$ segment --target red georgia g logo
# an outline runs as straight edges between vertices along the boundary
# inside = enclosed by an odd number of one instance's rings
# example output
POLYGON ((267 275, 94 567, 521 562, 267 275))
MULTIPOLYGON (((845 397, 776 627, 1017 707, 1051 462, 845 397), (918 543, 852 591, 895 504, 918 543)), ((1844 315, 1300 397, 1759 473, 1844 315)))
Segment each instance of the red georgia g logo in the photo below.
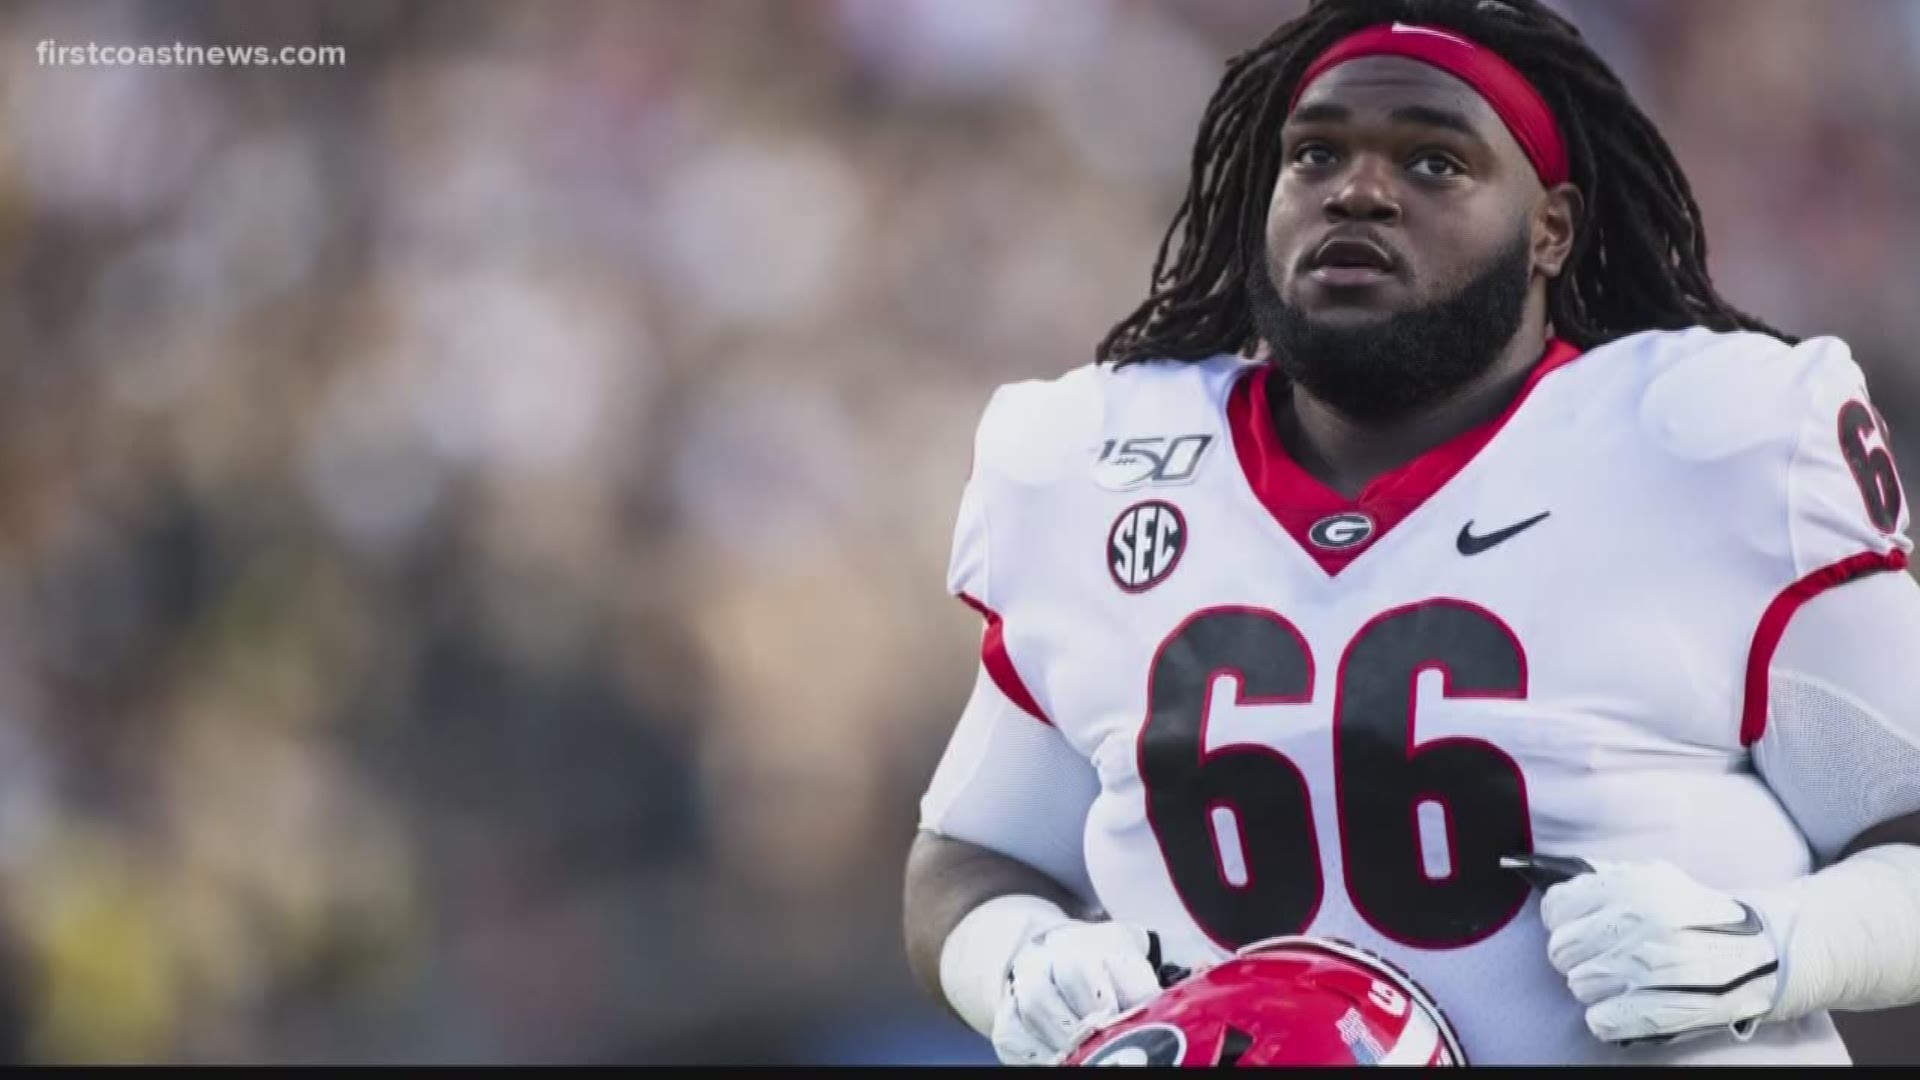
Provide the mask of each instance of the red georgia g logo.
POLYGON ((1131 593, 1145 592, 1167 578, 1178 565, 1187 544, 1187 525, 1181 512, 1170 503, 1156 500, 1135 505, 1121 514, 1110 531, 1107 550, 1108 569, 1121 590, 1131 593))

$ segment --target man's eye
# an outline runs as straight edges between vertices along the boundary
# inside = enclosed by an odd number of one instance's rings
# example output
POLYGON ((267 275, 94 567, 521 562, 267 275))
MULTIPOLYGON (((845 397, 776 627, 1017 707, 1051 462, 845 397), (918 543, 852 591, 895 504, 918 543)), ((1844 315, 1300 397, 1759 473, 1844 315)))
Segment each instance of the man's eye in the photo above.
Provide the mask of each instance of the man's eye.
POLYGON ((1297 164, 1313 167, 1321 167, 1333 164, 1338 159, 1333 151, 1323 144, 1309 143, 1296 148, 1292 159, 1297 164))
POLYGON ((1465 168, 1451 156, 1435 152, 1421 154, 1411 164, 1412 171, 1421 176, 1432 178, 1445 178, 1465 174, 1465 168))

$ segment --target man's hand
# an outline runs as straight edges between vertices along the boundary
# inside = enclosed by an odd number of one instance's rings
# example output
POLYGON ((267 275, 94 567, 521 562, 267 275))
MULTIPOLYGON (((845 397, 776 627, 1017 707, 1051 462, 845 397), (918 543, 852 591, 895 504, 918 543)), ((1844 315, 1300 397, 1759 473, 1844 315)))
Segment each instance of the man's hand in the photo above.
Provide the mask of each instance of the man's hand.
POLYGON ((1074 1045, 1089 1027, 1114 1018, 1156 996, 1163 989, 1150 955, 1155 950, 1148 931, 1128 924, 1069 921, 1041 931, 1014 955, 993 1027, 992 1041, 999 1060, 1008 1065, 1049 1065, 1074 1045))
POLYGON ((1597 1038, 1614 1043, 1659 1042, 1729 1030, 1746 1039, 1774 1006, 1779 986, 1779 946, 1753 906, 1701 884, 1670 863, 1593 863, 1593 870, 1549 888, 1540 907, 1550 936, 1549 959, 1580 1003, 1588 1005, 1587 1026, 1597 1038))

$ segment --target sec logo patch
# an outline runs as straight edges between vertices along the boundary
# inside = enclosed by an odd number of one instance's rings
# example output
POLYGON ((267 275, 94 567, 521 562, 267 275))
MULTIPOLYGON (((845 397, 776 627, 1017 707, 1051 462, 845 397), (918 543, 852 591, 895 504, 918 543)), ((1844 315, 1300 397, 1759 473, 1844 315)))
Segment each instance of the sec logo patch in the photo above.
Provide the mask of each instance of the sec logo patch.
POLYGON ((1180 510, 1170 503, 1156 500, 1131 506, 1119 516, 1110 530, 1107 551, 1108 568, 1116 584, 1127 593, 1140 593, 1152 588, 1170 576, 1181 560, 1188 541, 1187 524, 1180 510))

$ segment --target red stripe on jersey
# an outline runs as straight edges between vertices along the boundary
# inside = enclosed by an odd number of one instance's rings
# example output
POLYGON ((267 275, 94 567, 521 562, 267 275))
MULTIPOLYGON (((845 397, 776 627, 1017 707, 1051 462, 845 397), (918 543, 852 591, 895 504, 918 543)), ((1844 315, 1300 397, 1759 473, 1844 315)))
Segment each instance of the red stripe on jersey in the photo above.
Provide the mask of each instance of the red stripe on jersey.
POLYGON ((1801 607, 1826 592, 1874 573, 1905 571, 1909 562, 1906 552, 1896 550, 1886 553, 1869 552, 1860 554, 1810 574, 1783 591, 1767 609, 1757 628, 1748 664, 1741 728, 1741 744, 1750 747, 1764 735, 1768 716, 1771 664, 1792 619, 1801 607))
POLYGON ((987 625, 982 641, 982 662, 994 683, 1011 702, 1043 723, 1052 724, 1024 684, 1005 647, 1002 621, 999 615, 971 596, 961 593, 959 598, 983 617, 987 625))
POLYGON ((1478 455, 1507 424, 1546 376, 1581 356, 1581 350, 1555 338, 1509 407, 1497 418, 1463 434, 1372 480, 1353 500, 1323 484, 1292 459, 1274 429, 1270 397, 1274 370, 1266 363, 1253 368, 1234 387, 1227 406, 1228 423, 1239 462, 1258 499, 1304 551, 1330 575, 1338 575, 1432 497, 1478 455), (1339 552, 1318 547, 1308 537, 1313 526, 1337 514, 1358 512, 1370 517, 1375 530, 1366 544, 1339 552))

